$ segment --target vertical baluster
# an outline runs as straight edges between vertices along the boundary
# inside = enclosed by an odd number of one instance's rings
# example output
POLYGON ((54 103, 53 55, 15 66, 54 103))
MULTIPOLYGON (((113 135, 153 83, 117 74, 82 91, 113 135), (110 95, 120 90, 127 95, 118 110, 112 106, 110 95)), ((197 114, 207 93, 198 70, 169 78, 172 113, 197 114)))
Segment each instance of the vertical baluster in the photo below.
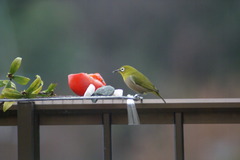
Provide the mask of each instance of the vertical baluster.
POLYGON ((39 123, 37 114, 35 112, 34 107, 34 103, 32 102, 19 102, 18 105, 17 119, 18 121, 18 160, 38 160, 40 159, 39 146, 39 123))
POLYGON ((111 127, 111 117, 110 113, 104 113, 103 116, 103 129, 104 145, 104 160, 112 160, 112 142, 111 127))
POLYGON ((176 156, 176 160, 184 160, 184 136, 183 119, 183 113, 175 113, 175 148, 176 156))

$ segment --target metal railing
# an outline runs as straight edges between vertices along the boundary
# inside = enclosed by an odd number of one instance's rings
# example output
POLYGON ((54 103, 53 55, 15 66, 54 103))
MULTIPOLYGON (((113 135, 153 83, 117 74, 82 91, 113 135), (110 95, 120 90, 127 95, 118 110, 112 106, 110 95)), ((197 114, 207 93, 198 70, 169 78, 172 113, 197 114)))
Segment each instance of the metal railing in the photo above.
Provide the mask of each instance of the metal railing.
MULTIPOLYGON (((18 160, 39 160, 40 156, 39 129, 40 125, 103 125, 104 156, 103 160, 112 160, 112 137, 111 126, 114 124, 128 124, 128 121, 126 99, 115 99, 99 100, 95 105, 89 100, 69 100, 39 101, 20 101, 9 110, 4 113, 0 110, 0 126, 18 126, 18 160)), ((167 99, 167 104, 165 104, 159 99, 144 99, 143 102, 137 101, 136 105, 139 115, 142 124, 174 124, 175 140, 175 160, 184 160, 184 124, 215 124, 236 123, 240 123, 240 99, 167 99)))

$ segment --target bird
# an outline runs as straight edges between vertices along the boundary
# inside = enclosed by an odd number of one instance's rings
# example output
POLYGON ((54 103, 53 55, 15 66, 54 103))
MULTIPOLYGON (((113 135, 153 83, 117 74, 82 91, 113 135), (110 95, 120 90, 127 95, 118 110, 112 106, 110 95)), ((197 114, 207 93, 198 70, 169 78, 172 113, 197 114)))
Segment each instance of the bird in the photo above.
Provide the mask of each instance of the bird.
POLYGON ((139 71, 133 67, 129 65, 125 65, 115 70, 114 69, 113 73, 117 72, 120 73, 126 85, 131 89, 136 92, 140 94, 152 93, 156 95, 162 99, 165 104, 166 102, 162 96, 160 95, 159 91, 147 77, 139 71))

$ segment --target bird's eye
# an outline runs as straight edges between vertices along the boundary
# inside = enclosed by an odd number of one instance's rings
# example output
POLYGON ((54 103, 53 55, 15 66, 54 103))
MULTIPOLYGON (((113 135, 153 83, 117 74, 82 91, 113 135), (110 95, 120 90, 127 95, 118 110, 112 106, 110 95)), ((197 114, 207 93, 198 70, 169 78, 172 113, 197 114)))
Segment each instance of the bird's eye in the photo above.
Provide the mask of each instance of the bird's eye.
POLYGON ((123 67, 119 70, 122 72, 126 69, 123 67))

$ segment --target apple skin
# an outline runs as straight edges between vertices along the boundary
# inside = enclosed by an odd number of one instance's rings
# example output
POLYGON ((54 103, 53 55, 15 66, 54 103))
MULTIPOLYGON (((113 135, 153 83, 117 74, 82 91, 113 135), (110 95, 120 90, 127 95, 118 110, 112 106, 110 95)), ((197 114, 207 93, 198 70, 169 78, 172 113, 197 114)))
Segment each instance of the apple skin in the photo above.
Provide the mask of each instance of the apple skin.
POLYGON ((97 89, 101 87, 106 85, 105 81, 103 79, 99 73, 90 74, 84 73, 78 73, 74 74, 69 74, 68 77, 68 84, 71 90, 76 94, 80 96, 83 96, 89 85, 92 84, 96 87, 94 88, 97 89))

